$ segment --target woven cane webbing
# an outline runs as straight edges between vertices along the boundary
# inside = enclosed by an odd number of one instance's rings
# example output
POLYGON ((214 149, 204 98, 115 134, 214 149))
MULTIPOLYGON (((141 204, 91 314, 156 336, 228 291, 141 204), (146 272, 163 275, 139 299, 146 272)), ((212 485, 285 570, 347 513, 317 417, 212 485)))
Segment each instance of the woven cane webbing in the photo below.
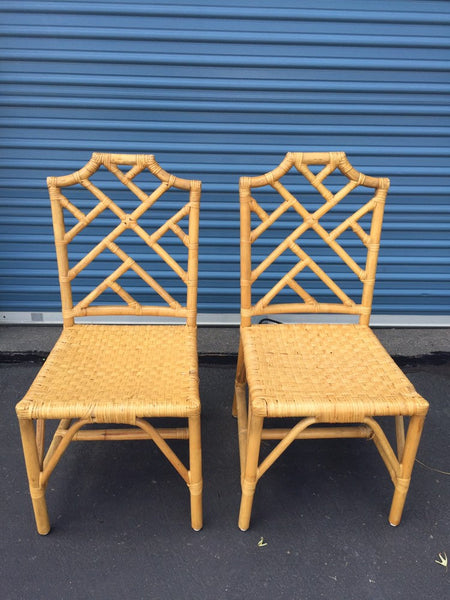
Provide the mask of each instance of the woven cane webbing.
POLYGON ((301 416, 313 416, 324 422, 352 422, 360 420, 367 416, 427 414, 428 403, 421 397, 387 353, 369 327, 360 325, 283 324, 279 325, 256 325, 241 328, 245 363, 253 412, 262 416, 276 417, 301 416))
POLYGON ((22 418, 82 418, 108 423, 134 423, 136 417, 160 417, 171 416, 184 417, 200 413, 198 386, 196 338, 196 329, 186 326, 76 325, 65 329, 25 397, 17 406, 18 416, 22 418))

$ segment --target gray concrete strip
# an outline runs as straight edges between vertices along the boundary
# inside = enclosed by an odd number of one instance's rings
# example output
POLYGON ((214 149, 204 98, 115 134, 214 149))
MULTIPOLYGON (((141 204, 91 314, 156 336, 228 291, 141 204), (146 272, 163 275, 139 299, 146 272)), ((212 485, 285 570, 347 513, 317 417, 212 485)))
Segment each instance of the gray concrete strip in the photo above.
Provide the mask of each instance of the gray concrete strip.
POLYGON ((2 325, 0 328, 0 354, 33 353, 40 353, 44 354, 50 352, 57 340, 62 330, 62 326, 46 325, 37 326, 33 325, 2 325))
MULTIPOLYGON (((390 354, 396 356, 420 356, 440 352, 450 352, 450 328, 374 328, 375 333, 390 354)), ((60 334, 62 327, 55 325, 1 325, 0 330, 0 355, 27 354, 48 354, 53 347, 60 334)), ((198 350, 201 355, 230 355, 237 354, 239 343, 239 327, 198 327, 198 350)))
POLYGON ((390 355, 395 356, 420 356, 440 352, 446 353, 450 351, 450 328, 374 328, 375 333, 390 355))

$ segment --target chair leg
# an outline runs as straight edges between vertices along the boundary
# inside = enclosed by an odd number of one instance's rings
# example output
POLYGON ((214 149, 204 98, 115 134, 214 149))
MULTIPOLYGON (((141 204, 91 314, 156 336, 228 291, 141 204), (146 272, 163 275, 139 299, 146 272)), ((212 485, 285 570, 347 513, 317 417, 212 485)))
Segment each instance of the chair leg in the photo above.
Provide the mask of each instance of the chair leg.
POLYGON ((249 527, 253 501, 257 479, 257 472, 261 439, 264 419, 263 417, 253 415, 250 410, 249 417, 249 426, 246 452, 245 469, 241 480, 242 492, 238 526, 242 531, 246 531, 249 527))
POLYGON ((19 419, 19 423, 23 447, 25 461, 29 484, 30 491, 38 533, 45 536, 50 530, 50 525, 45 497, 45 486, 40 486, 40 462, 35 430, 32 419, 19 419))
POLYGON ((189 453, 190 459, 189 484, 191 507, 191 525, 194 530, 198 531, 202 529, 203 525, 202 498, 202 463, 201 440, 201 434, 200 415, 189 417, 189 453))
POLYGON ((233 399, 232 406, 232 415, 233 417, 237 417, 238 413, 237 408, 237 391, 238 383, 236 379, 235 381, 235 386, 233 399))
POLYGON ((400 523, 405 502, 410 483, 412 471, 424 424, 425 416, 411 416, 402 457, 400 461, 400 471, 395 483, 395 489, 389 517, 389 521, 391 525, 395 526, 400 523))
POLYGON ((233 400, 232 409, 232 414, 235 418, 238 414, 237 406, 238 396, 238 388, 246 385, 246 377, 244 360, 243 356, 244 356, 242 345, 242 341, 240 341, 238 353, 237 365, 235 383, 235 392, 233 400))
POLYGON ((397 450, 398 460, 401 461, 402 459, 405 443, 404 417, 400 415, 395 417, 396 438, 397 446, 397 450))
POLYGON ((38 419, 36 422, 36 441, 38 452, 39 466, 42 471, 42 467, 43 469, 45 438, 45 419, 38 419))
POLYGON ((239 454, 240 458, 240 477, 243 478, 245 469, 246 455, 248 424, 246 393, 246 384, 241 384, 236 381, 235 395, 238 429, 239 454))

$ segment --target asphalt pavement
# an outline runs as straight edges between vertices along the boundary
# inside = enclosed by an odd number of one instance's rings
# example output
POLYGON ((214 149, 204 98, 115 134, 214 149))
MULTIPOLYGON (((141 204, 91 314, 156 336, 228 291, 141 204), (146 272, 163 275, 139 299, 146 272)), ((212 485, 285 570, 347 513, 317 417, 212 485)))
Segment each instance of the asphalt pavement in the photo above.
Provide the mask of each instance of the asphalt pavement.
MULTIPOLYGON (((47 493, 52 532, 43 538, 35 530, 14 406, 27 389, 59 333, 59 327, 2 326, 0 332, 1 425, 3 492, 0 499, 3 522, 0 551, 3 576, 0 581, 0 597, 4 600, 105 599, 272 599, 415 600, 448 598, 450 586, 445 556, 450 557, 449 463, 449 437, 450 329, 375 330, 384 344, 430 406, 402 522, 394 529, 387 520, 392 491, 391 480, 372 442, 362 440, 304 440, 294 443, 258 483, 250 529, 244 533, 237 526, 240 491, 236 421, 231 414, 238 332, 236 328, 199 328, 199 339, 204 475, 204 529, 197 533, 190 530, 188 492, 181 479, 150 441, 73 443, 52 476, 47 493)), ((173 447, 186 460, 186 443, 174 440, 173 447)), ((265 440, 261 452, 267 452, 273 443, 265 440)), ((383 421, 392 435, 392 422, 383 421)))

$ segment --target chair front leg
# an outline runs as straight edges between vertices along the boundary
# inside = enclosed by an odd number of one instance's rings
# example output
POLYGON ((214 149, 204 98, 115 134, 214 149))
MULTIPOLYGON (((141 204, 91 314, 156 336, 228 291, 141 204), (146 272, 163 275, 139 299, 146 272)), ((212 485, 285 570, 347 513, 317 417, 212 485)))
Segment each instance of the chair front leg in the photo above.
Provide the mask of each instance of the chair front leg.
POLYGON ((202 529, 203 525, 202 498, 202 463, 201 440, 201 432, 200 415, 189 417, 189 458, 190 462, 189 479, 189 485, 191 505, 191 525, 194 530, 198 531, 202 529))
POLYGON ((261 440, 264 417, 253 415, 250 406, 249 415, 248 432, 246 448, 246 454, 244 472, 241 481, 242 492, 238 526, 242 531, 246 531, 249 527, 253 501, 257 479, 257 473, 261 440))
POLYGON ((40 483, 41 470, 39 453, 34 425, 32 419, 19 419, 19 423, 29 486, 38 533, 45 536, 50 530, 50 525, 45 497, 46 485, 42 486, 40 483))
POLYGON ((411 479, 411 475, 425 420, 424 416, 415 415, 410 418, 407 434, 400 464, 400 471, 395 483, 395 489, 389 517, 389 521, 391 525, 395 526, 400 523, 405 502, 411 479))

